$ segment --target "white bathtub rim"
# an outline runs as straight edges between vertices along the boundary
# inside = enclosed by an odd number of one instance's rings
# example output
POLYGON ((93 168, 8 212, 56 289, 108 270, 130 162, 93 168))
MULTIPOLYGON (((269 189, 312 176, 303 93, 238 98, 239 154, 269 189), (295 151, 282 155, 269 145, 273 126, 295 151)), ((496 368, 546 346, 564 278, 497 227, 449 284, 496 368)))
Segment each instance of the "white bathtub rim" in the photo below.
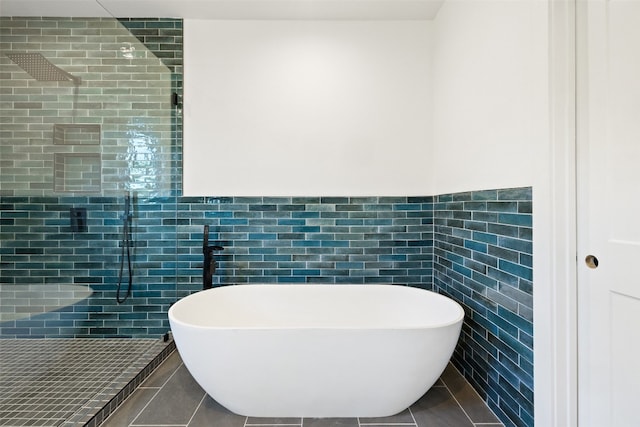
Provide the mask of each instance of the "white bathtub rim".
POLYGON ((247 284, 229 285, 196 292, 180 299, 171 306, 168 311, 168 317, 171 323, 175 322, 178 325, 195 329, 240 331, 245 330, 293 330, 367 330, 372 329, 389 331, 422 330, 444 328, 464 322, 465 312, 461 305, 456 301, 450 297, 431 290, 404 285, 380 284, 307 284, 306 283, 296 284, 289 283, 283 284, 256 284, 247 284), (230 287, 231 286, 253 287, 264 286, 278 287, 281 286, 302 286, 339 287, 351 286, 358 287, 390 287, 407 288, 429 293, 434 297, 440 299, 450 305, 458 313, 452 320, 440 323, 385 327, 385 326, 366 327, 358 326, 338 326, 334 325, 328 326, 281 325, 267 326, 261 325, 233 326, 223 325, 219 326, 213 325, 203 325, 187 322, 176 317, 174 307, 182 301, 189 299, 195 299, 203 292, 215 292, 216 290, 230 287))

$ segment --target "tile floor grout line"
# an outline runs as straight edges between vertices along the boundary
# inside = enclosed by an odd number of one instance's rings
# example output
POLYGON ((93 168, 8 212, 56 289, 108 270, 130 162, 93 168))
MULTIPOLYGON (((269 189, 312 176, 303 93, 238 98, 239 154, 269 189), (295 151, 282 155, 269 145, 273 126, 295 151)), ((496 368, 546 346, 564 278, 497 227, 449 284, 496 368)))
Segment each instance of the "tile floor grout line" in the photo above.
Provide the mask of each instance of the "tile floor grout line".
MULTIPOLYGON (((184 362, 180 361, 180 363, 176 367, 173 372, 160 386, 160 388, 164 388, 165 386, 177 371, 183 366, 184 366, 184 362)), ((158 367, 159 369, 159 366, 158 367)))
MULTIPOLYGON (((498 423, 487 423, 490 425, 496 425, 504 427, 504 423, 500 422, 494 411, 490 408, 487 402, 482 398, 478 392, 462 374, 453 363, 450 362, 450 364, 462 378, 469 384, 471 389, 476 395, 481 402, 485 405, 498 421, 498 423)), ((458 404, 462 407, 455 396, 451 392, 445 381, 443 379, 442 383, 443 382, 458 404)), ((471 420, 472 424, 477 424, 471 420)), ((463 408, 464 413, 466 413, 463 408)))
POLYGON ((411 416, 413 420, 415 426, 418 427, 417 422, 414 415, 412 410, 411 409, 411 405, 406 409, 408 409, 411 416))
POLYGON ((196 414, 202 405, 207 396, 207 393, 203 391, 204 394, 199 403, 192 414, 186 426, 188 427, 191 423, 196 414))
POLYGON ((376 425, 383 426, 387 425, 408 426, 416 425, 416 423, 404 422, 376 422, 374 423, 360 423, 361 426, 372 426, 376 425))
POLYGON ((476 426, 474 422, 469 415, 462 406, 459 401, 454 394, 453 394, 451 390, 444 380, 443 381, 446 389, 453 399, 458 405, 461 410, 468 419, 472 426, 476 426))
MULTIPOLYGON (((498 421, 498 423, 494 423, 492 424, 503 425, 504 427, 504 423, 500 422, 494 411, 489 407, 488 402, 483 399, 476 388, 471 385, 470 381, 467 380, 453 363, 451 363, 452 366, 465 381, 469 384, 471 389, 477 396, 485 405, 498 421)), ((491 423, 488 424, 491 425, 491 423)))
MULTIPOLYGON (((187 427, 187 425, 183 424, 136 424, 135 427, 187 427)), ((133 426, 133 424, 130 424, 130 426, 133 426)))
POLYGON ((141 426, 134 423, 138 418, 150 404, 157 395, 161 392, 164 387, 172 377, 177 374, 178 369, 184 364, 182 363, 181 363, 166 380, 161 387, 158 388, 158 389, 145 405, 141 409, 136 416, 129 424, 130 427, 135 426, 141 426))

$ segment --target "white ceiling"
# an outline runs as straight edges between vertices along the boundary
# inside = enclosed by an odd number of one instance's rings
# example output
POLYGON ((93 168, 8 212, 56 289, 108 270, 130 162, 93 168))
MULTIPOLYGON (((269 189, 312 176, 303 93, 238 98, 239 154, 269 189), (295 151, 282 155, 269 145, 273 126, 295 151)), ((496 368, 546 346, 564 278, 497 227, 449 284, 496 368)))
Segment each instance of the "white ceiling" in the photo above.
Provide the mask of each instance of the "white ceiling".
POLYGON ((198 19, 326 19, 347 20, 352 19, 375 20, 414 20, 433 19, 444 0, 0 0, 0 16, 103 17, 164 17, 198 19))
POLYGON ((36 16, 59 17, 65 16, 100 17, 106 17, 111 16, 98 4, 96 0, 0 0, 0 16, 36 16))

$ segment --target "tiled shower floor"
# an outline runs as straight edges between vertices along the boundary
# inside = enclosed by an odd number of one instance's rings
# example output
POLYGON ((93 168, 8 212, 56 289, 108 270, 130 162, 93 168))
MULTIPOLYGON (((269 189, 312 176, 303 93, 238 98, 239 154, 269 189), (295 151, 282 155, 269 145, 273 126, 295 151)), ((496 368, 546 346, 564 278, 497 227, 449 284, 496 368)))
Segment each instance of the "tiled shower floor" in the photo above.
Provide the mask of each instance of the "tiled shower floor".
POLYGON ((207 395, 194 380, 184 366, 178 353, 174 352, 104 423, 103 427, 157 427, 161 426, 184 427, 445 427, 497 427, 502 425, 469 384, 452 365, 448 366, 438 382, 417 402, 408 409, 392 417, 378 418, 330 418, 324 419, 302 418, 258 418, 239 416, 228 411, 207 395))
POLYGON ((117 400, 123 400, 173 350, 173 346, 156 339, 9 339, 0 341, 0 426, 74 426, 95 425, 113 409, 117 400))

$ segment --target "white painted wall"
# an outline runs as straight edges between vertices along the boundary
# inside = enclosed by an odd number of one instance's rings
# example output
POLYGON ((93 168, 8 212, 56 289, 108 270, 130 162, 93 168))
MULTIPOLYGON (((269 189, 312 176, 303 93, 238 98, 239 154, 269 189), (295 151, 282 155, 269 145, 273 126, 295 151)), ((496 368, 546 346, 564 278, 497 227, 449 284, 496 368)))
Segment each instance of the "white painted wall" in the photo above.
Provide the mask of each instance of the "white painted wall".
POLYGON ((429 21, 222 21, 185 19, 184 188, 186 195, 272 196, 347 195, 427 195, 433 193, 430 170, 432 128, 431 59, 431 25, 429 21))
POLYGON ((433 178, 435 194, 506 187, 533 186, 534 328, 535 358, 534 381, 536 426, 576 426, 576 362, 575 153, 573 3, 561 1, 524 0, 502 1, 446 0, 434 22, 434 125, 433 178))
POLYGON ((501 1, 451 1, 445 1, 434 22, 434 147, 432 168, 435 194, 463 191, 533 185, 539 166, 536 161, 540 148, 548 139, 548 19, 546 2, 535 0, 501 1))

